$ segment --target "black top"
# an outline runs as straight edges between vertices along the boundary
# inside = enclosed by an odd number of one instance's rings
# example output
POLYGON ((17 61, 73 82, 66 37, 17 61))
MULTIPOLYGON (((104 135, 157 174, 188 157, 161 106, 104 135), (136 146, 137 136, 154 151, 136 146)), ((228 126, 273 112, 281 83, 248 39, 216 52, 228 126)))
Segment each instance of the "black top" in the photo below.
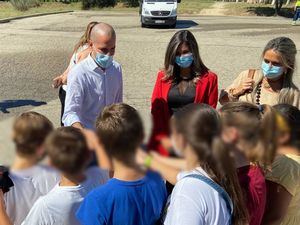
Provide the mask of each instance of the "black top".
POLYGON ((184 106, 194 102, 196 93, 196 86, 193 84, 188 85, 184 93, 182 95, 179 90, 178 84, 173 84, 170 89, 168 95, 168 104, 170 111, 171 114, 173 114, 177 112, 180 108, 184 107, 184 106))

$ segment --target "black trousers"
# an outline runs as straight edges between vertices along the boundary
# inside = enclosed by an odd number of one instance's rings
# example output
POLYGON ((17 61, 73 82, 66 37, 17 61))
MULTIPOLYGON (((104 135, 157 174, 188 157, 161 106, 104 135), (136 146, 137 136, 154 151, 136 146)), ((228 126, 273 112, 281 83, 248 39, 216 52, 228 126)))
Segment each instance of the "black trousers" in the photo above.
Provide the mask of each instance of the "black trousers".
POLYGON ((61 126, 65 126, 64 125, 62 121, 62 119, 64 112, 65 104, 66 92, 62 87, 62 85, 59 90, 59 97, 61 104, 61 119, 60 117, 61 126))

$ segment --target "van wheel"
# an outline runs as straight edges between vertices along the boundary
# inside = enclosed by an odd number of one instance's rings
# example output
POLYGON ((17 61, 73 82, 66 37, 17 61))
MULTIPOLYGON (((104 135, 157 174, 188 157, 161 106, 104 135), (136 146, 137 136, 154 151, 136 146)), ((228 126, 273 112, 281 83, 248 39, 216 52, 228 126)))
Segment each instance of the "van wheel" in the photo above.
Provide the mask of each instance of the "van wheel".
POLYGON ((143 23, 141 23, 141 27, 144 28, 147 26, 143 23))

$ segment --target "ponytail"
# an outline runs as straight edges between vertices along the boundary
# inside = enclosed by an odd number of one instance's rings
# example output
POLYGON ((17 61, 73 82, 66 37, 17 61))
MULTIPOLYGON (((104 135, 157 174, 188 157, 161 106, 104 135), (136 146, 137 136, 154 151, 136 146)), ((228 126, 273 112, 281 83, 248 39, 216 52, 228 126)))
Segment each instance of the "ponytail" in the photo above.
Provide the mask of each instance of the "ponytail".
POLYGON ((275 109, 272 107, 268 105, 264 104, 259 106, 259 109, 262 115, 260 123, 260 128, 259 130, 260 132, 258 144, 257 143, 258 152, 261 152, 261 156, 259 160, 263 167, 266 167, 271 165, 275 157, 277 148, 277 139, 278 135, 277 122, 279 116, 275 109))
POLYGON ((222 139, 218 137, 213 139, 212 147, 213 153, 214 162, 216 162, 217 170, 219 172, 218 176, 218 180, 216 182, 226 190, 230 197, 234 206, 233 211, 233 221, 232 221, 234 225, 243 225, 247 224, 249 219, 248 215, 248 211, 244 209, 246 209, 245 201, 244 201, 242 192, 234 164, 233 165, 234 159, 232 155, 231 156, 231 151, 228 145, 227 145, 221 140, 222 139))

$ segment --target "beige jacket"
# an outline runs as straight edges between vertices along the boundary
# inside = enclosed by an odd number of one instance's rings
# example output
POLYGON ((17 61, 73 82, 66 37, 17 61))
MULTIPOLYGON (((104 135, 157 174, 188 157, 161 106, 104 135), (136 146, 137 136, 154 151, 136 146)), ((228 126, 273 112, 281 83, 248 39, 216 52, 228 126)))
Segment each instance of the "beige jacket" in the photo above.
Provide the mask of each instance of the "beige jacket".
MULTIPOLYGON (((272 106, 278 104, 279 102, 279 91, 278 93, 274 92, 271 92, 266 89, 262 87, 261 89, 260 100, 260 104, 267 104, 272 106)), ((229 93, 230 88, 235 88, 242 84, 248 77, 249 71, 250 70, 246 70, 246 71, 241 72, 235 80, 234 80, 232 84, 225 89, 225 92, 229 93)), ((244 101, 254 103, 256 103, 256 93, 251 93, 247 93, 239 97, 238 101, 244 101)), ((254 87, 256 87, 260 83, 263 78, 263 74, 262 74, 261 70, 256 70, 253 78, 255 83, 254 82, 254 87)), ((293 104, 293 105, 299 108, 300 108, 300 94, 298 91, 294 97, 293 104)), ((222 95, 222 92, 220 98, 225 94, 223 93, 222 95)), ((256 88, 254 88, 254 91, 256 92, 256 88)))

